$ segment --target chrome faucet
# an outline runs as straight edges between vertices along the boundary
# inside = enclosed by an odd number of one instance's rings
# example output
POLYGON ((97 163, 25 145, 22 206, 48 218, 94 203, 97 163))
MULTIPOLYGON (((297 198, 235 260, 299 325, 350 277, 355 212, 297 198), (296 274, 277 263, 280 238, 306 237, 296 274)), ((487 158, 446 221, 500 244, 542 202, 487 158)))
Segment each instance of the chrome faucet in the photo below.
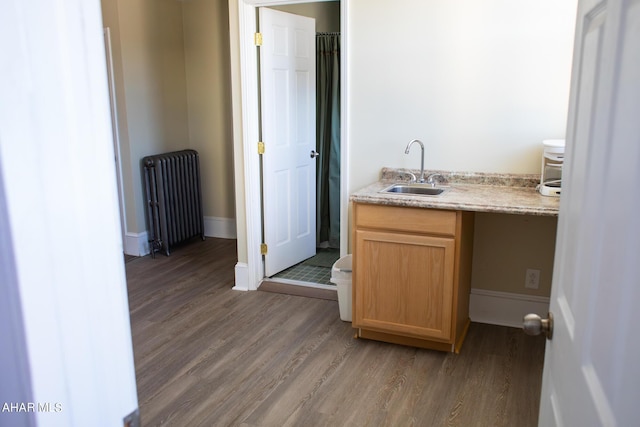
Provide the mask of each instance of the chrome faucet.
POLYGON ((407 169, 403 169, 401 173, 401 176, 408 175, 409 177, 409 183, 413 183, 417 182, 417 180, 416 176, 412 172, 407 169))
POLYGON ((420 177, 417 182, 423 183, 425 181, 424 176, 424 144, 419 140, 415 139, 410 141, 406 147, 405 152, 405 154, 409 154, 410 149, 413 143, 417 143, 420 145, 421 149, 421 168, 420 177))
POLYGON ((441 183, 446 184, 447 182, 446 178, 441 174, 437 173, 432 173, 427 177, 426 182, 432 186, 430 187, 435 187, 438 182, 441 183))

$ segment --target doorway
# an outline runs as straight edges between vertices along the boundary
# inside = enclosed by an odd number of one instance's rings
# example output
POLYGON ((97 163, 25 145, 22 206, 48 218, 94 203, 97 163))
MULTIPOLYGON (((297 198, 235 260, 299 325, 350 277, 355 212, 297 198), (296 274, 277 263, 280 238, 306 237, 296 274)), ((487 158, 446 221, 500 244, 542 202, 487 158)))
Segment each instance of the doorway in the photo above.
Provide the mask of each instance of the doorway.
POLYGON ((340 2, 321 2, 259 8, 258 25, 264 43, 260 46, 261 138, 267 147, 262 154, 262 184, 263 240, 266 245, 264 277, 272 280, 335 287, 330 281, 330 269, 340 254, 340 2))
MULTIPOLYGON (((259 94, 257 70, 257 56, 253 43, 256 26, 256 14, 259 7, 297 3, 293 1, 271 0, 239 0, 231 3, 230 11, 232 31, 238 34, 237 57, 231 62, 238 64, 237 74, 240 78, 233 82, 234 98, 240 101, 234 104, 234 125, 236 164, 236 194, 238 218, 238 224, 245 226, 239 228, 238 262, 235 268, 235 290, 256 290, 264 278, 264 264, 261 252, 262 236, 262 225, 260 185, 261 180, 259 158, 256 154, 256 142, 260 141, 259 128, 259 94), (246 240, 242 238, 246 229, 246 240)), ((341 108, 341 126, 340 133, 342 142, 340 152, 340 220, 344 230, 340 235, 340 254, 345 255, 348 250, 348 233, 344 232, 347 228, 348 220, 348 149, 347 145, 348 119, 346 114, 348 74, 346 58, 348 19, 348 2, 340 2, 340 29, 343 47, 341 55, 341 64, 340 75, 342 95, 340 102, 341 108)), ((307 3, 317 3, 311 0, 307 3)))

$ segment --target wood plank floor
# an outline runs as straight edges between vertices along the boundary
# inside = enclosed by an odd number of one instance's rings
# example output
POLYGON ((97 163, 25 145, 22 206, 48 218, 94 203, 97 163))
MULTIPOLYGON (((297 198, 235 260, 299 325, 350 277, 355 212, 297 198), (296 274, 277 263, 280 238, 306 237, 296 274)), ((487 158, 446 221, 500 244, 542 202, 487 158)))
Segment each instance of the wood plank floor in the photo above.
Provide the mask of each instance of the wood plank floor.
POLYGON ((170 256, 144 257, 126 262, 139 403, 143 426, 512 426, 536 426, 545 342, 543 338, 525 336, 520 330, 473 323, 460 355, 456 355, 353 338, 352 324, 340 321, 337 301, 265 292, 241 292, 232 290, 236 257, 235 241, 209 238, 176 249, 170 256))

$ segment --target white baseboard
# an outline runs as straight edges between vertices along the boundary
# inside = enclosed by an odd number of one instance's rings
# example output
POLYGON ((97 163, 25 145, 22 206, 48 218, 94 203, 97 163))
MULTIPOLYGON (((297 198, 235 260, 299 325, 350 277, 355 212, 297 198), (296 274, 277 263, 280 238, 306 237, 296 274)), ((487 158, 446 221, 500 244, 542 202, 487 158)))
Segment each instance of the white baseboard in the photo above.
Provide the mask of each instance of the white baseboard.
POLYGON ((244 263, 238 262, 235 267, 235 285, 232 290, 245 291, 249 291, 248 268, 248 264, 244 263))
MULTIPOLYGON (((237 239, 235 219, 229 218, 204 217, 204 232, 205 236, 209 237, 231 239, 237 239)), ((123 244, 124 253, 128 255, 139 256, 145 256, 150 254, 150 248, 148 240, 148 230, 140 233, 136 233, 126 232, 123 244)))
POLYGON ((232 218, 226 218, 212 217, 204 216, 204 232, 205 236, 210 237, 230 239, 237 239, 236 226, 236 221, 232 218))
POLYGON ((148 233, 149 232, 145 231, 141 233, 134 233, 126 232, 123 244, 124 248, 124 253, 128 255, 137 256, 143 256, 148 255, 150 251, 148 239, 148 233))
POLYGON ((544 317, 547 314, 549 306, 549 297, 543 297, 478 289, 472 287, 470 297, 469 313, 471 321, 475 322, 520 328, 522 328, 523 318, 527 313, 536 313, 544 317))

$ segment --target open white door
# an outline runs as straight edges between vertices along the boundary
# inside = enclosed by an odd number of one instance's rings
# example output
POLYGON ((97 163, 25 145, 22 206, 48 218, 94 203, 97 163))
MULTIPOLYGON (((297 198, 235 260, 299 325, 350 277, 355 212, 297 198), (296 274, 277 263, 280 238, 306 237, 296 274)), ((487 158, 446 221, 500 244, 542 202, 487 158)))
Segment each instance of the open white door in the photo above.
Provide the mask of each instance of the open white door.
POLYGON ((550 310, 554 317, 554 331, 546 349, 539 426, 638 426, 638 400, 640 396, 640 341, 637 336, 636 312, 640 297, 640 189, 640 0, 586 0, 579 3, 567 136, 567 146, 550 310))
POLYGON ((107 87, 107 78, 100 2, 96 0, 67 0, 60 2, 45 0, 10 0, 3 2, 0 17, 0 162, 0 257, 0 300, 13 304, 0 318, 11 331, 9 341, 0 343, 0 406, 0 426, 140 426, 125 270, 117 214, 117 202, 107 87), (5 363, 20 370, 6 380, 5 363), (19 394, 6 386, 23 386, 19 394), (22 409, 7 408, 16 404, 22 409))
POLYGON ((316 245, 315 181, 316 177, 315 143, 315 101, 315 20, 266 8, 259 8, 260 31, 263 38, 260 55, 262 139, 265 144, 265 151, 263 155, 263 182, 264 236, 268 249, 265 259, 265 276, 270 276, 310 257, 315 255, 316 245))

